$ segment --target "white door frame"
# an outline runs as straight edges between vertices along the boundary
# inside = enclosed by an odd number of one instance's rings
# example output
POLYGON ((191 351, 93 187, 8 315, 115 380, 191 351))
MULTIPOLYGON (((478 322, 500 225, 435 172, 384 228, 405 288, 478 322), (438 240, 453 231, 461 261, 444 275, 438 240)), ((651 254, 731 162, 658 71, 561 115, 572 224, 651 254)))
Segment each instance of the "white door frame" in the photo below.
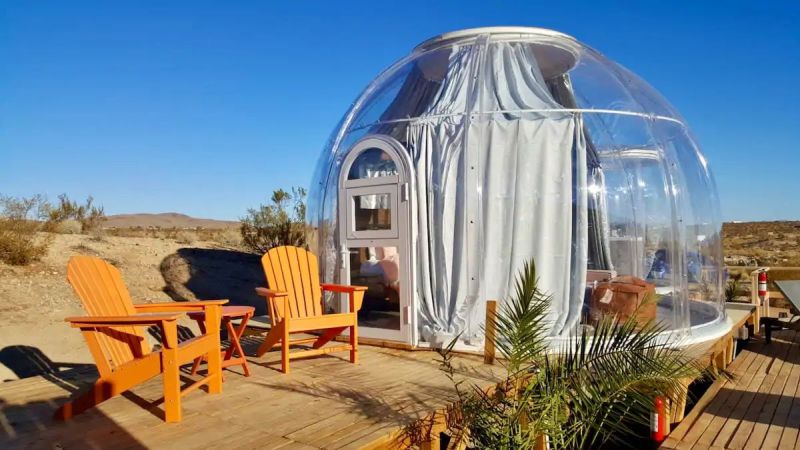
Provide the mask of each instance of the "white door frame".
MULTIPOLYGON (((383 135, 368 135, 356 142, 350 150, 342 165, 339 182, 338 203, 338 240, 340 256, 340 279, 342 284, 350 284, 350 268, 349 247, 396 247, 400 255, 399 279, 400 289, 399 303, 400 313, 400 330, 391 330, 359 326, 359 335, 368 338, 394 341, 413 344, 416 334, 415 275, 413 271, 412 221, 413 201, 411 181, 413 175, 411 161, 404 147, 392 137, 383 135), (390 195, 391 215, 391 230, 354 231, 351 203, 351 196, 369 193, 385 193, 390 195), (393 159, 399 174, 391 176, 352 180, 347 180, 352 164, 364 150, 376 148, 387 153, 393 159)), ((344 298, 340 298, 342 307, 346 304, 344 298)))

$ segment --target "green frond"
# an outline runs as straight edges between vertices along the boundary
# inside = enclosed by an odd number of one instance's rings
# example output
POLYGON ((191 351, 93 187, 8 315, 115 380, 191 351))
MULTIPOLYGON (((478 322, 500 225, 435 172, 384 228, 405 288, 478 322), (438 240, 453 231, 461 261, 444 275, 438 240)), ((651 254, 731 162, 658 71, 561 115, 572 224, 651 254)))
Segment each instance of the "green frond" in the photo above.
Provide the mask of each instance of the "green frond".
POLYGON ((658 396, 674 400, 685 394, 684 380, 715 376, 681 350, 673 348, 662 337, 667 327, 654 321, 639 323, 636 313, 622 321, 619 317, 603 317, 593 328, 569 339, 556 351, 548 351, 550 297, 539 290, 535 263, 525 263, 517 278, 513 295, 502 303, 496 315, 496 345, 508 370, 508 378, 489 394, 477 388, 465 392, 454 382, 460 401, 463 423, 458 427, 469 430, 469 445, 476 448, 532 448, 538 436, 547 435, 553 448, 592 448, 608 444, 623 448, 640 427, 647 425, 654 398, 658 396))
POLYGON ((516 280, 514 295, 501 304, 497 313, 492 317, 496 324, 496 335, 495 346, 506 361, 508 370, 513 373, 517 373, 534 364, 546 350, 546 340, 548 328, 546 323, 548 310, 550 305, 550 297, 539 291, 535 264, 531 261, 524 264, 516 280))

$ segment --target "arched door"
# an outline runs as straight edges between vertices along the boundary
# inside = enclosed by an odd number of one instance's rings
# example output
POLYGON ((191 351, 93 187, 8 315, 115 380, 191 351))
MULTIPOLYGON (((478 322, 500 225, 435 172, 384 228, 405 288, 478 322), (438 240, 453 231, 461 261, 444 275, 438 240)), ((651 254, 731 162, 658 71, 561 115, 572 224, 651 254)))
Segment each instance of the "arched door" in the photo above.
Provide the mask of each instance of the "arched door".
POLYGON ((359 336, 375 339, 410 342, 412 316, 410 272, 410 242, 409 223, 410 201, 408 179, 410 171, 401 144, 388 136, 369 136, 356 143, 344 162, 339 185, 339 241, 342 258, 340 278, 344 284, 368 286, 359 316, 359 336))

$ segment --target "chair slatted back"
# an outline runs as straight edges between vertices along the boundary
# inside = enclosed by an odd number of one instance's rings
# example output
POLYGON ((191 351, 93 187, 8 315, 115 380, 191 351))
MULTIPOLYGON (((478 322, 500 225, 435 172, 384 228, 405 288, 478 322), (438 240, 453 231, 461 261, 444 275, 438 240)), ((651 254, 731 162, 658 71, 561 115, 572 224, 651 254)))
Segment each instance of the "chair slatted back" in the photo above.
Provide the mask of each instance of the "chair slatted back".
MULTIPOLYGON (((319 316, 323 314, 321 302, 321 291, 317 256, 302 248, 290 246, 281 246, 269 250, 262 258, 262 263, 269 288, 276 290, 287 292, 289 301, 289 318, 297 318, 319 316)), ((284 318, 284 311, 282 311, 282 303, 279 298, 276 303, 278 310, 274 311, 270 310, 271 317, 284 318)))
MULTIPOLYGON (((136 313, 129 294, 118 269, 100 258, 88 256, 74 256, 68 261, 67 272, 67 279, 80 299, 88 316, 128 316, 136 313)), ((105 333, 97 333, 99 344, 106 361, 95 361, 99 365, 107 365, 111 370, 150 352, 146 345, 146 339, 140 327, 126 326, 108 329, 105 333)))

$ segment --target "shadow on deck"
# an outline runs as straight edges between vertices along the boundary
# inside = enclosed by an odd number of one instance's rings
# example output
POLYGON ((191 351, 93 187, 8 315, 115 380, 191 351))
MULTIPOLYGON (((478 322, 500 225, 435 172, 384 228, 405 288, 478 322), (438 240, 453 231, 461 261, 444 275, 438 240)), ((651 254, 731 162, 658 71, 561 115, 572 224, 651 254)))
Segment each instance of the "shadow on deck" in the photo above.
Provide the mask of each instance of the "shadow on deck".
MULTIPOLYGON (((66 399, 95 379, 91 371, 76 371, 74 378, 41 376, 0 384, 0 447, 5 448, 178 448, 275 448, 287 446, 294 448, 357 448, 388 442, 399 437, 414 439, 421 436, 404 436, 403 433, 420 433, 418 423, 435 411, 444 409, 454 401, 453 387, 439 368, 437 354, 427 351, 408 351, 361 346, 359 366, 335 355, 299 360, 292 364, 292 375, 279 373, 279 352, 270 352, 262 358, 248 357, 252 376, 245 378, 237 365, 226 371, 222 395, 211 395, 196 391, 183 398, 183 422, 168 425, 160 419, 161 380, 157 377, 123 396, 112 399, 68 422, 53 421, 52 414, 66 399)), ((483 365, 480 357, 457 357, 458 371, 479 387, 495 384, 501 368, 483 365)), ((246 352, 258 343, 251 337, 245 339, 246 352)))

